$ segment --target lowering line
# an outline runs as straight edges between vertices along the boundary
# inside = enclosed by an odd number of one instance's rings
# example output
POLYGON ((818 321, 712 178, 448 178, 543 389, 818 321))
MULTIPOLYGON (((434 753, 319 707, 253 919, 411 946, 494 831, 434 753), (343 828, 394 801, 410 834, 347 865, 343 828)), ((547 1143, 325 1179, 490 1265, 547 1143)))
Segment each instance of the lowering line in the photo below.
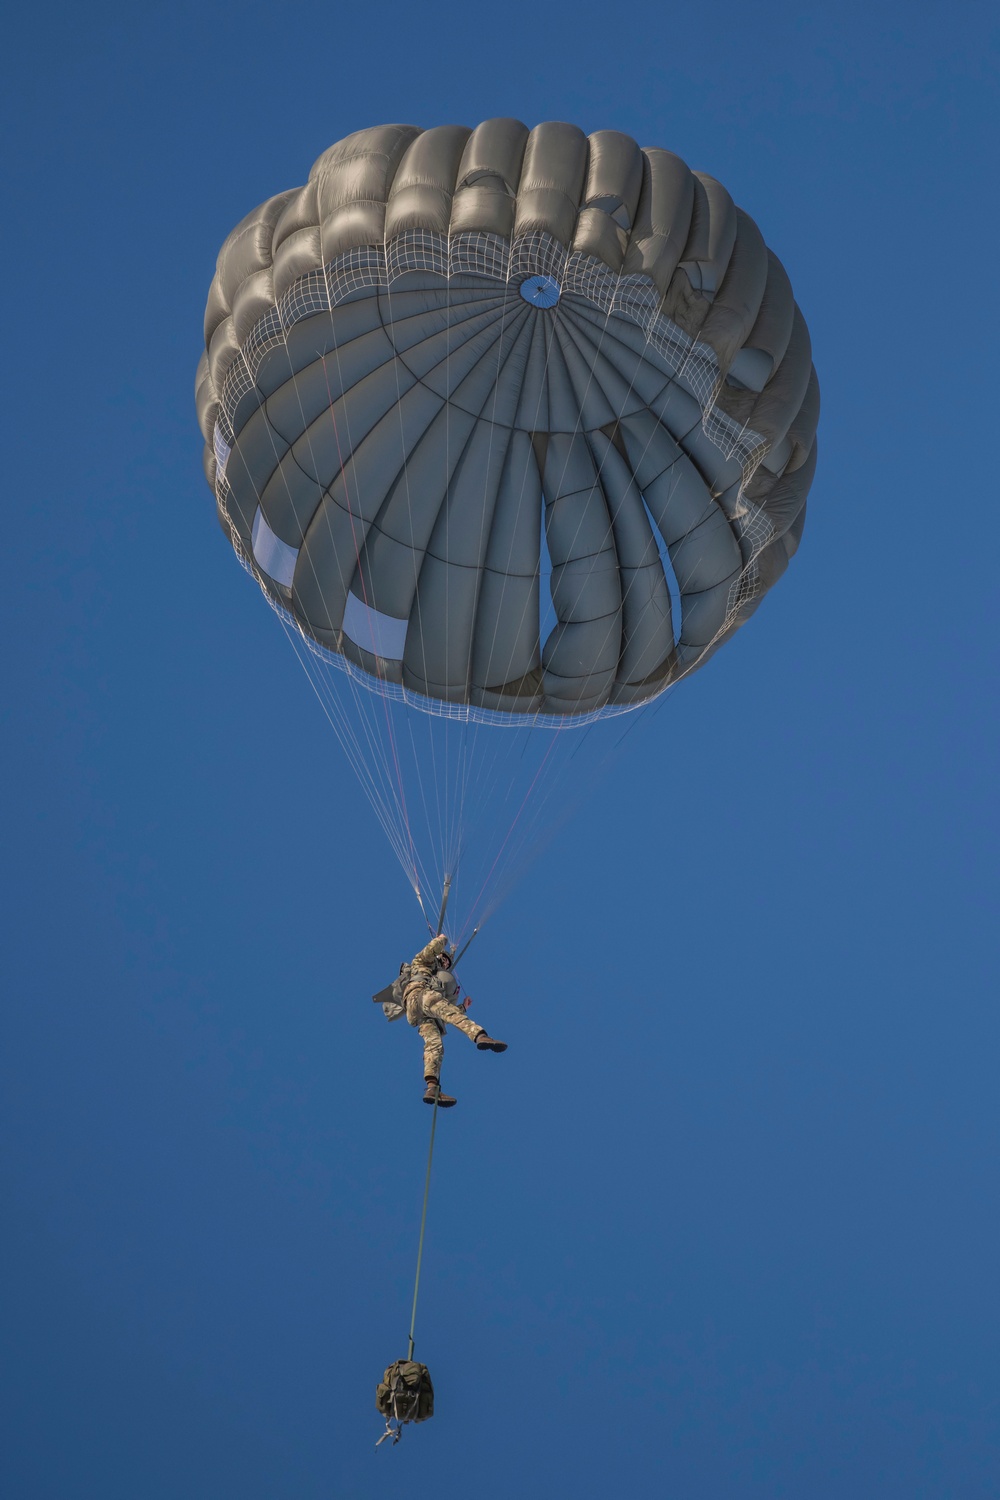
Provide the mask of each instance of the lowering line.
POLYGON ((438 1107, 438 1101, 435 1097, 433 1108, 423 1202, 418 1247, 414 1289, 408 1345, 407 1359, 412 1360, 414 1349, 414 1340, 416 1316, 429 1196, 438 1107))
POLYGON ((425 1420, 433 1414, 433 1388, 427 1368, 413 1362, 416 1317, 429 1195, 438 1106, 436 1098, 433 1108, 417 1257, 414 1290, 406 1361, 398 1361, 387 1369, 382 1383, 378 1387, 376 1404, 386 1419, 385 1431, 375 1444, 376 1448, 388 1439, 393 1447, 401 1438, 403 1424, 425 1420))

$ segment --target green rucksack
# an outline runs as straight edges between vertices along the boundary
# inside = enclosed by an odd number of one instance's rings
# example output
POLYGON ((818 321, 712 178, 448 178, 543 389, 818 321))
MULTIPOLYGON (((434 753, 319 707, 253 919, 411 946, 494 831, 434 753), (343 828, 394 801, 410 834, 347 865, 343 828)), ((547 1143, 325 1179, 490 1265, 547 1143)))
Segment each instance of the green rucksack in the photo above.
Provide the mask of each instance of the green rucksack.
POLYGON ((434 1415, 434 1392, 428 1368, 424 1365, 409 1359, 402 1359, 395 1362, 386 1369, 383 1379, 377 1386, 376 1407, 386 1419, 386 1430, 375 1446, 391 1436, 393 1443, 399 1441, 402 1426, 410 1422, 423 1422, 434 1415))

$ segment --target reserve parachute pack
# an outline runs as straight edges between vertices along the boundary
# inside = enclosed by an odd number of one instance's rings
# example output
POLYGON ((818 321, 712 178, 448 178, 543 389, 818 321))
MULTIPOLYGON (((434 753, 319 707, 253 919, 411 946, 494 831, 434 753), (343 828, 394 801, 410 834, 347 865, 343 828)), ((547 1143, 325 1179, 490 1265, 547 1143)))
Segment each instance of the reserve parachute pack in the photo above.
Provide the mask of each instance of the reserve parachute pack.
POLYGON ((400 1359, 387 1368, 376 1392, 376 1407, 386 1419, 386 1429, 376 1446, 391 1437, 393 1445, 400 1440, 402 1426, 410 1422, 422 1422, 432 1417, 434 1412, 434 1391, 429 1371, 426 1366, 410 1359, 400 1359))

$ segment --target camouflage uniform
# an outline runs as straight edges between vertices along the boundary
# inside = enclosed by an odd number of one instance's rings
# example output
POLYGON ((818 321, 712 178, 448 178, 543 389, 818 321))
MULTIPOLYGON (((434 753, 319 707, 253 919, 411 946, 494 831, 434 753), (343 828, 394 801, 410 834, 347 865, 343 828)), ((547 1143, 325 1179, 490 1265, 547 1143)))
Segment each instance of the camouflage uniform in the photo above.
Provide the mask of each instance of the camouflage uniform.
POLYGON ((436 937, 413 958, 411 965, 411 977, 404 990, 404 1002, 408 1023, 417 1029, 424 1043, 424 1077, 439 1079, 443 1052, 443 1040, 446 1023, 453 1025, 473 1040, 484 1033, 484 1029, 469 1019, 465 1011, 454 1003, 458 985, 449 971, 437 972, 436 959, 446 946, 445 937, 436 937))

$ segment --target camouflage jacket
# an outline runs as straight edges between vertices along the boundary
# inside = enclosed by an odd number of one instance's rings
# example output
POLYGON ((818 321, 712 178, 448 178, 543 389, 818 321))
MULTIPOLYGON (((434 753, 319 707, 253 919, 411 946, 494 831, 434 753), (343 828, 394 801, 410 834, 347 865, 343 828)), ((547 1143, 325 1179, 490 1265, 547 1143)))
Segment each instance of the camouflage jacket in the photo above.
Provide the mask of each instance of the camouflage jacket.
POLYGON ((442 936, 437 936, 414 956, 410 963, 411 975, 411 980, 426 983, 437 976, 436 962, 437 956, 447 947, 447 939, 442 936))

